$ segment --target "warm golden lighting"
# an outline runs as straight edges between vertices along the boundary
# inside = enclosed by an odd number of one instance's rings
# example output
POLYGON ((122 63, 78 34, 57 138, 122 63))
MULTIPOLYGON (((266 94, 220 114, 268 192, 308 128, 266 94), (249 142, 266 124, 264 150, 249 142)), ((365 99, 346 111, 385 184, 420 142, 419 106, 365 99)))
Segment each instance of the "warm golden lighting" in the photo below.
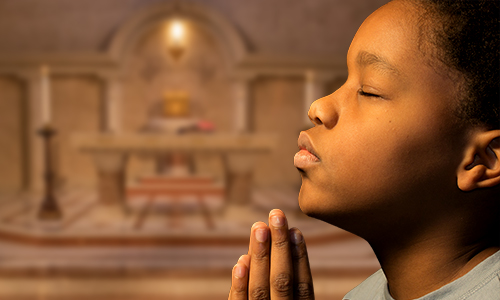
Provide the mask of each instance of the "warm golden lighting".
POLYGON ((170 117, 185 117, 189 116, 190 109, 189 104, 189 97, 188 93, 184 91, 179 90, 177 91, 169 91, 164 94, 164 110, 165 116, 170 117))
POLYGON ((177 21, 173 23, 170 30, 170 34, 173 41, 178 41, 178 42, 182 41, 184 34, 184 28, 183 24, 179 21, 177 21))
POLYGON ((184 54, 185 48, 185 27, 184 23, 178 20, 175 20, 170 24, 168 32, 168 51, 176 61, 184 54))

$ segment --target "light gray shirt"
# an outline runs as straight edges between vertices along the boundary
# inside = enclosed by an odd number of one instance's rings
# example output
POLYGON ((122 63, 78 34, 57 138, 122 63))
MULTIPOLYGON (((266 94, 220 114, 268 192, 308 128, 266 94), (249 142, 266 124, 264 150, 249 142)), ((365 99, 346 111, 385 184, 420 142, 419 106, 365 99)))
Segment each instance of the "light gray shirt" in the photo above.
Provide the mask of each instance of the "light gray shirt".
MULTIPOLYGON (((415 300, 500 300, 500 250, 483 261, 465 275, 433 292, 415 300)), ((394 300, 389 292, 386 278, 381 268, 380 269, 347 294, 343 299, 346 300, 394 300)))

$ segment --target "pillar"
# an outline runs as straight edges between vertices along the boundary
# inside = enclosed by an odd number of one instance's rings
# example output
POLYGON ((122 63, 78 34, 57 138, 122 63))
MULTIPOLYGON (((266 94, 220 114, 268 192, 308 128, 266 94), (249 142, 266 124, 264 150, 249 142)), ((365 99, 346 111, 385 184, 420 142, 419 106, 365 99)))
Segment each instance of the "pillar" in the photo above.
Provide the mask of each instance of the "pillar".
POLYGON ((234 112, 234 132, 239 134, 240 133, 247 133, 251 131, 251 123, 250 125, 252 107, 251 109, 251 94, 250 89, 252 79, 253 81, 253 76, 248 75, 246 76, 239 76, 233 80, 233 86, 234 112))
POLYGON ((310 121, 307 115, 310 107, 314 101, 323 97, 328 94, 326 84, 334 78, 332 74, 319 71, 315 70, 307 70, 305 73, 305 78, 304 101, 304 111, 305 109, 304 118, 304 124, 310 127, 310 121))
POLYGON ((98 75, 103 83, 103 102, 101 120, 102 118, 102 131, 108 133, 117 133, 121 131, 122 119, 122 82, 120 78, 116 76, 106 75, 98 75))
POLYGON ((26 177, 28 181, 27 186, 30 191, 35 192, 42 192, 44 187, 43 180, 43 175, 45 167, 43 157, 44 153, 43 148, 43 142, 38 132, 42 127, 41 86, 41 82, 40 73, 38 69, 15 74, 19 78, 25 83, 25 87, 26 104, 25 109, 27 110, 25 114, 27 118, 26 133, 27 159, 27 163, 26 170, 28 174, 26 177))

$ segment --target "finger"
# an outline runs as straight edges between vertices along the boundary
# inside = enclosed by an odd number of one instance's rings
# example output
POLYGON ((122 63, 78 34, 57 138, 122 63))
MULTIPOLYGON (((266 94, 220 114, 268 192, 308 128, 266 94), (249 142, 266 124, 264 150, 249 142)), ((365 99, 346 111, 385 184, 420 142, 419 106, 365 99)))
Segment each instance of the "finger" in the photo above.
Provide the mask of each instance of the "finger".
POLYGON ((256 222, 252 228, 250 247, 251 247, 250 268, 249 273, 248 294, 249 300, 260 300, 269 299, 269 268, 270 264, 269 257, 270 248, 269 247, 270 239, 268 226, 262 222, 256 222))
POLYGON ((248 288, 247 290, 248 284, 248 267, 243 264, 239 262, 233 267, 232 276, 232 284, 228 300, 248 300, 247 294, 248 288))
POLYGON ((291 228, 290 231, 290 238, 292 245, 291 247, 292 251, 292 256, 294 275, 294 292, 295 300, 314 300, 314 293, 313 284, 309 262, 308 257, 307 250, 303 236, 301 232, 296 228, 291 228))
POLYGON ((269 219, 271 238, 271 267, 270 271, 271 299, 278 300, 293 299, 293 268, 291 254, 290 243, 287 220, 283 212, 280 210, 275 209, 270 212, 269 219))
POLYGON ((248 255, 243 255, 238 259, 238 263, 242 263, 244 265, 249 269, 250 265, 250 256, 248 255))
POLYGON ((248 254, 251 258, 252 248, 251 250, 252 246, 252 241, 251 243, 253 236, 253 230, 256 225, 257 224, 260 222, 257 222, 253 224, 251 230, 249 245, 247 256, 248 254))

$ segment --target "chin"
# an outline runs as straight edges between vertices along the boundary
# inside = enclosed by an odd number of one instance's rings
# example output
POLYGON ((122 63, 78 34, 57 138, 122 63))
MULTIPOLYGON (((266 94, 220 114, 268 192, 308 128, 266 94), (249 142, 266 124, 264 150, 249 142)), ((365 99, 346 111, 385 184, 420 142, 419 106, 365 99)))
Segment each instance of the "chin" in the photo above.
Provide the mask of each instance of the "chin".
POLYGON ((311 211, 309 206, 301 200, 300 196, 299 195, 299 200, 298 202, 300 210, 305 214, 312 217, 311 215, 312 211, 311 211))
POLYGON ((308 215, 309 206, 306 200, 307 197, 305 196, 306 192, 303 190, 305 190, 304 183, 303 183, 300 189, 298 197, 298 202, 300 210, 305 214, 308 215))
POLYGON ((322 193, 318 193, 316 189, 310 186, 302 184, 298 198, 299 206, 302 212, 308 216, 325 222, 356 234, 357 230, 356 229, 360 222, 359 221, 353 222, 355 220, 359 220, 358 216, 359 212, 353 211, 351 205, 343 203, 347 205, 342 205, 343 201, 342 199, 337 199, 331 195, 327 195, 322 193))
POLYGON ((299 206, 302 212, 308 216, 322 220, 324 219, 321 216, 321 211, 326 211, 322 208, 321 203, 325 203, 325 201, 318 200, 317 196, 313 193, 303 184, 301 188, 299 193, 298 200, 299 206))

